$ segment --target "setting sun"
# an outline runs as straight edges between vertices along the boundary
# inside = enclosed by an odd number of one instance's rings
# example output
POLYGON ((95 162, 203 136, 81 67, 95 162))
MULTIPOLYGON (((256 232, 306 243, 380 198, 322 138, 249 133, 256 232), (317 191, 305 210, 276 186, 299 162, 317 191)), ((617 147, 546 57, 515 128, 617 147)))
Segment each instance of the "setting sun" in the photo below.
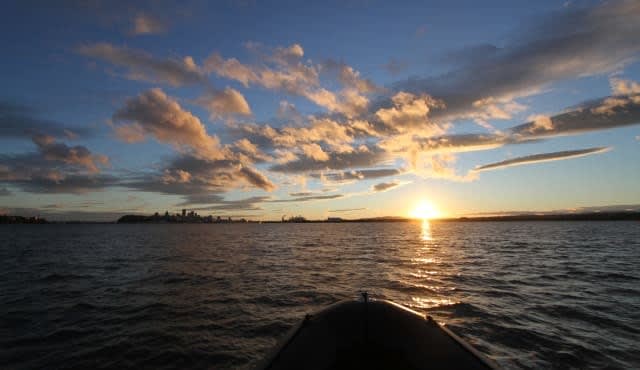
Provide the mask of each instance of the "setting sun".
POLYGON ((436 207, 430 202, 426 200, 421 200, 410 213, 410 216, 414 218, 427 219, 431 219, 440 217, 440 213, 436 207))

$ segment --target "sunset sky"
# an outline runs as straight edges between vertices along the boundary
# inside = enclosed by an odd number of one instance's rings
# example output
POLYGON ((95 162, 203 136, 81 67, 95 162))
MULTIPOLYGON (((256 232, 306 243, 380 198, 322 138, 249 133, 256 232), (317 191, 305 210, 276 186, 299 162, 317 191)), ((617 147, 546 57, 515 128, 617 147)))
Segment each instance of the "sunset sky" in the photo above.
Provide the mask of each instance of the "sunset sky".
POLYGON ((343 217, 408 216, 420 201, 428 202, 444 216, 527 211, 538 212, 640 208, 640 1, 434 1, 396 2, 367 0, 266 2, 246 0, 169 2, 70 1, 10 1, 3 4, 0 42, 2 60, 0 94, 0 214, 39 215, 52 219, 115 220, 119 215, 192 209, 201 214, 267 219, 298 215, 310 218, 343 217))

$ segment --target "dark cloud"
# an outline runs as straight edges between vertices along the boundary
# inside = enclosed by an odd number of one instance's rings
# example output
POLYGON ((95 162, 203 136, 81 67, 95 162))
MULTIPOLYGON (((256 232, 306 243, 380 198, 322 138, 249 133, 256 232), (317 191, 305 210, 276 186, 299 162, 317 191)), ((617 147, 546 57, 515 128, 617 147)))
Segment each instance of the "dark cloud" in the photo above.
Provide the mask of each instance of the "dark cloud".
POLYGON ((83 193, 100 190, 118 183, 117 178, 107 175, 98 175, 100 167, 108 164, 108 157, 94 154, 84 146, 76 146, 70 147, 63 143, 57 142, 54 137, 43 135, 34 135, 33 140, 39 151, 30 153, 14 154, 0 154, 0 183, 15 186, 24 191, 38 193, 83 193))
POLYGON ((389 190, 399 186, 401 184, 397 182, 384 182, 376 184, 371 189, 376 192, 381 192, 389 190))
POLYGON ((258 188, 268 191, 275 190, 275 185, 270 181, 262 174, 256 170, 250 167, 242 166, 238 172, 238 174, 246 180, 250 184, 258 188))
POLYGON ((100 171, 99 166, 103 166, 108 165, 109 161, 107 156, 93 154, 90 150, 83 146, 68 146, 64 143, 56 142, 54 137, 43 135, 35 135, 33 139, 44 159, 48 161, 56 161, 65 163, 71 165, 84 167, 88 172, 96 173, 100 171))
POLYGON ((223 200, 221 194, 239 186, 246 186, 255 187, 269 191, 275 186, 256 170, 245 166, 234 160, 208 160, 185 154, 173 158, 157 172, 135 176, 124 183, 127 187, 147 192, 152 192, 170 195, 182 195, 186 200, 180 205, 215 203, 223 200))
MULTIPOLYGON (((18 179, 8 182, 24 191, 35 193, 59 193, 82 194, 97 191, 102 191, 109 187, 117 186, 121 180, 111 175, 85 175, 81 174, 65 175, 61 178, 54 176, 49 176, 51 173, 40 176, 35 174, 27 179, 18 179)), ((0 180, 3 174, 0 171, 0 180)))
POLYGON ((335 152, 327 153, 329 159, 325 160, 319 160, 307 157, 300 158, 283 164, 274 165, 269 169, 272 171, 290 173, 300 173, 313 171, 330 170, 338 170, 356 167, 368 167, 373 166, 382 162, 388 158, 387 153, 378 147, 371 147, 364 150, 356 150, 346 153, 339 153, 335 152))
POLYGON ((597 147, 595 148, 591 148, 578 150, 574 150, 537 154, 519 157, 503 161, 480 166, 475 168, 474 171, 482 171, 491 170, 514 166, 551 161, 580 157, 593 154, 606 152, 611 149, 607 147, 597 147))
POLYGON ((269 200, 268 202, 273 203, 277 203, 298 202, 304 202, 318 200, 325 200, 336 199, 344 197, 344 195, 340 194, 335 194, 333 195, 317 195, 297 197, 288 199, 281 199, 269 200))
POLYGON ((392 176, 401 174, 406 171, 403 169, 388 168, 390 169, 363 169, 359 170, 345 171, 315 174, 311 174, 311 177, 318 178, 323 178, 332 181, 338 182, 343 181, 364 180, 392 176))
POLYGON ((617 68, 640 51, 640 3, 631 0, 606 2, 591 8, 573 8, 555 13, 515 32, 516 36, 503 47, 499 48, 488 45, 473 46, 456 54, 472 55, 472 58, 460 59, 468 61, 458 68, 440 76, 410 79, 398 83, 393 87, 398 90, 419 93, 425 92, 445 102, 446 108, 433 113, 432 118, 456 117, 477 110, 474 103, 490 98, 500 101, 528 95, 550 83, 586 75, 608 72, 617 68))
POLYGON ((40 118, 36 110, 27 106, 6 101, 0 101, 0 138, 24 138, 29 139, 36 134, 42 134, 54 136, 58 138, 75 138, 75 136, 88 136, 90 130, 82 127, 68 126, 56 121, 40 118))
POLYGON ((508 133, 516 138, 539 137, 548 137, 562 135, 574 135, 592 131, 608 129, 636 124, 640 123, 640 94, 633 95, 621 95, 608 97, 585 103, 574 110, 550 117, 550 122, 541 123, 535 121, 516 126, 510 129, 508 133))
MULTIPOLYGON (((459 152, 474 151, 492 149, 508 144, 513 144, 521 142, 507 135, 499 134, 479 134, 458 134, 446 135, 430 138, 414 138, 413 142, 417 144, 420 150, 426 152, 459 152)), ((407 146, 403 146, 395 149, 399 151, 404 151, 411 148, 407 146)))
POLYGON ((263 202, 267 201, 271 198, 268 196, 256 196, 237 200, 222 200, 218 201, 213 204, 207 206, 195 208, 192 210, 203 211, 259 211, 263 209, 257 205, 263 202))
POLYGON ((207 193, 203 194, 190 194, 186 201, 177 204, 177 206, 183 206, 201 204, 211 204, 224 202, 224 196, 219 194, 211 193, 207 193))
POLYGON ((640 124, 640 94, 617 95, 586 102, 573 109, 563 113, 549 117, 539 116, 529 122, 509 128, 501 133, 483 133, 444 135, 430 138, 415 137, 409 142, 403 143, 395 141, 390 145, 384 142, 380 145, 391 151, 404 151, 415 149, 424 152, 462 152, 492 149, 510 144, 533 143, 558 136, 575 135, 593 131, 604 130, 631 125, 640 124))

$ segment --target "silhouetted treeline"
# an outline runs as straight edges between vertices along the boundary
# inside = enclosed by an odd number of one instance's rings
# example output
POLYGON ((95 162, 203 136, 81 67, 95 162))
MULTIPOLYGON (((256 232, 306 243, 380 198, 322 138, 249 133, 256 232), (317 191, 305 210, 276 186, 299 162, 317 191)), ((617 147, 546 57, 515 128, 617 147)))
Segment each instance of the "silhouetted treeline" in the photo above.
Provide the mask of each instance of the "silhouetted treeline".
POLYGON ((0 224, 44 224, 48 223, 45 218, 35 217, 12 216, 6 215, 0 215, 0 224))
POLYGON ((595 212, 591 213, 561 214, 546 214, 542 215, 528 214, 519 215, 499 216, 465 217, 451 220, 455 221, 471 222, 482 221, 613 221, 636 220, 640 220, 640 212, 595 212))

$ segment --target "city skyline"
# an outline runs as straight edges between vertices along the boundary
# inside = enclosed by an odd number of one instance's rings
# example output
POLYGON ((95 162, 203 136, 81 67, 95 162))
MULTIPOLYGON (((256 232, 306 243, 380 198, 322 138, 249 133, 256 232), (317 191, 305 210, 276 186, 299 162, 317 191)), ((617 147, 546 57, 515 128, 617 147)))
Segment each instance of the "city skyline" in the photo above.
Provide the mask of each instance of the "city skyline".
POLYGON ((372 1, 261 4, 249 1, 171 3, 156 0, 131 4, 96 1, 85 4, 70 2, 37 4, 11 3, 3 14, 3 66, 0 105, 0 214, 39 215, 54 220, 114 220, 125 214, 152 214, 158 210, 191 210, 203 215, 275 221, 284 215, 313 219, 424 215, 428 218, 491 214, 640 210, 640 62, 640 3, 633 1, 541 1, 524 8, 506 1, 493 1, 476 10, 470 1, 384 3, 372 1))

